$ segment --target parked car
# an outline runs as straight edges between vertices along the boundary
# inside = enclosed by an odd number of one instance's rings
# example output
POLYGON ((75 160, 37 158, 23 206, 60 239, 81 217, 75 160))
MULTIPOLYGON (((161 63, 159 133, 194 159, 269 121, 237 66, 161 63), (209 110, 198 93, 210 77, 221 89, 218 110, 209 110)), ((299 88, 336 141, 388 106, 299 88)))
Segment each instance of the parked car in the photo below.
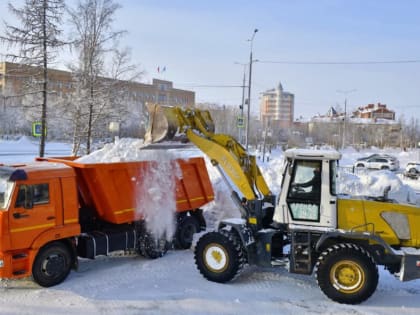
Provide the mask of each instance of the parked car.
POLYGON ((399 169, 399 162, 397 158, 393 156, 384 154, 385 155, 378 154, 374 154, 372 155, 367 157, 361 158, 356 161, 354 165, 357 168, 378 169, 383 170, 387 169, 393 171, 395 171, 399 169))
POLYGON ((388 158, 394 161, 397 161, 397 158, 395 156, 387 154, 380 154, 376 153, 365 157, 358 158, 357 161, 362 161, 367 160, 373 158, 388 158))
POLYGON ((420 176, 420 162, 409 162, 407 164, 403 174, 405 177, 413 179, 418 179, 420 176))

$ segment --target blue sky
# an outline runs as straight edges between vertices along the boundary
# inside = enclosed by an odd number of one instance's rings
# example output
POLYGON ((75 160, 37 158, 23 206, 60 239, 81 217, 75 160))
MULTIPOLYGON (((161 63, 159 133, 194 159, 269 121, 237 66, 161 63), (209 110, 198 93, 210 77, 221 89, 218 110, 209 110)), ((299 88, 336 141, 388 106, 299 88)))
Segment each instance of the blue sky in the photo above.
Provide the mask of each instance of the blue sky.
MULTIPOLYGON (((397 112, 397 116, 420 118, 420 63, 360 64, 297 64, 269 63, 267 61, 326 62, 391 61, 406 60, 420 60, 420 1, 362 0, 341 1, 337 0, 276 0, 245 1, 231 0, 194 1, 168 0, 120 0, 122 7, 118 12, 115 21, 115 28, 129 31, 121 43, 132 48, 133 61, 146 71, 143 81, 148 82, 154 77, 173 81, 175 87, 195 90, 197 102, 213 102, 236 106, 241 103, 242 91, 240 87, 199 87, 204 86, 229 86, 242 84, 243 67, 234 63, 249 63, 250 46, 248 40, 256 27, 259 31, 254 38, 253 56, 260 61, 253 64, 251 108, 255 112, 258 108, 258 97, 261 92, 276 86, 281 82, 285 90, 295 94, 295 117, 327 113, 329 106, 343 106, 346 96, 348 110, 370 103, 382 102, 397 112), (163 74, 156 71, 158 66, 167 68, 163 74), (340 93, 336 91, 354 91, 346 93, 340 93)), ((1 17, 5 18, 4 1, 1 0, 1 17)))

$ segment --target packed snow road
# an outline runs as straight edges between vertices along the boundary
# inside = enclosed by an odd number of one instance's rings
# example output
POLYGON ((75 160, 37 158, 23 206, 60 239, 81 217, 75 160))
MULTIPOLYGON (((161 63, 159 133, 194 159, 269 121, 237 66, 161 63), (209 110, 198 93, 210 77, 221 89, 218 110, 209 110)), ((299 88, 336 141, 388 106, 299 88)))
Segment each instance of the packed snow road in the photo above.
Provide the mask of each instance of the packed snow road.
POLYGON ((1 314, 133 314, 298 314, 418 314, 420 309, 420 281, 401 283, 386 272, 381 271, 378 289, 367 302, 356 306, 338 304, 327 299, 319 289, 313 277, 288 274, 283 268, 276 269, 246 268, 236 280, 226 284, 213 283, 204 279, 195 268, 192 249, 183 251, 171 251, 165 256, 156 260, 149 260, 136 255, 105 257, 94 260, 82 260, 78 271, 71 273, 64 283, 49 289, 42 288, 28 280, 2 282, 0 292, 0 310, 1 314))

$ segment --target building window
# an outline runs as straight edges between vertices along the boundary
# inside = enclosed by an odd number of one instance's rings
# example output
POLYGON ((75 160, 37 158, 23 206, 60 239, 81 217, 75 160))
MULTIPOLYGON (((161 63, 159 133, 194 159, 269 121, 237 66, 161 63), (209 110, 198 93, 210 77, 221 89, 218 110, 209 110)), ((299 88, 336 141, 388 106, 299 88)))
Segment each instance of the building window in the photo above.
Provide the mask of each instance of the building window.
POLYGON ((158 102, 166 102, 167 98, 168 97, 164 94, 159 94, 158 98, 158 102))

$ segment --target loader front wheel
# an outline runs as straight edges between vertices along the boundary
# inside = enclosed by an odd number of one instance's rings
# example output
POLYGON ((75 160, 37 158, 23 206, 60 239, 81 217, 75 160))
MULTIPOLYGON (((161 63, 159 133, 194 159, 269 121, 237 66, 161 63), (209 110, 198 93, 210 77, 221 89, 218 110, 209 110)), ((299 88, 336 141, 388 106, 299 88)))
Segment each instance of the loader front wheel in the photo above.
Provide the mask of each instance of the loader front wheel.
POLYGON ((233 279, 243 267, 244 263, 243 253, 238 239, 235 234, 230 233, 210 232, 200 238, 195 248, 195 262, 201 274, 208 280, 221 283, 227 282, 233 279))
POLYGON ((32 274, 35 282, 44 287, 50 287, 59 284, 67 277, 70 272, 72 263, 72 257, 69 249, 66 245, 56 242, 58 243, 52 243, 41 248, 33 263, 32 274))
POLYGON ((331 299, 339 303, 352 304, 358 304, 369 298, 375 292, 378 282, 378 269, 373 259, 367 251, 355 244, 346 243, 344 244, 337 244, 332 246, 321 253, 315 266, 317 282, 322 291, 331 299))

